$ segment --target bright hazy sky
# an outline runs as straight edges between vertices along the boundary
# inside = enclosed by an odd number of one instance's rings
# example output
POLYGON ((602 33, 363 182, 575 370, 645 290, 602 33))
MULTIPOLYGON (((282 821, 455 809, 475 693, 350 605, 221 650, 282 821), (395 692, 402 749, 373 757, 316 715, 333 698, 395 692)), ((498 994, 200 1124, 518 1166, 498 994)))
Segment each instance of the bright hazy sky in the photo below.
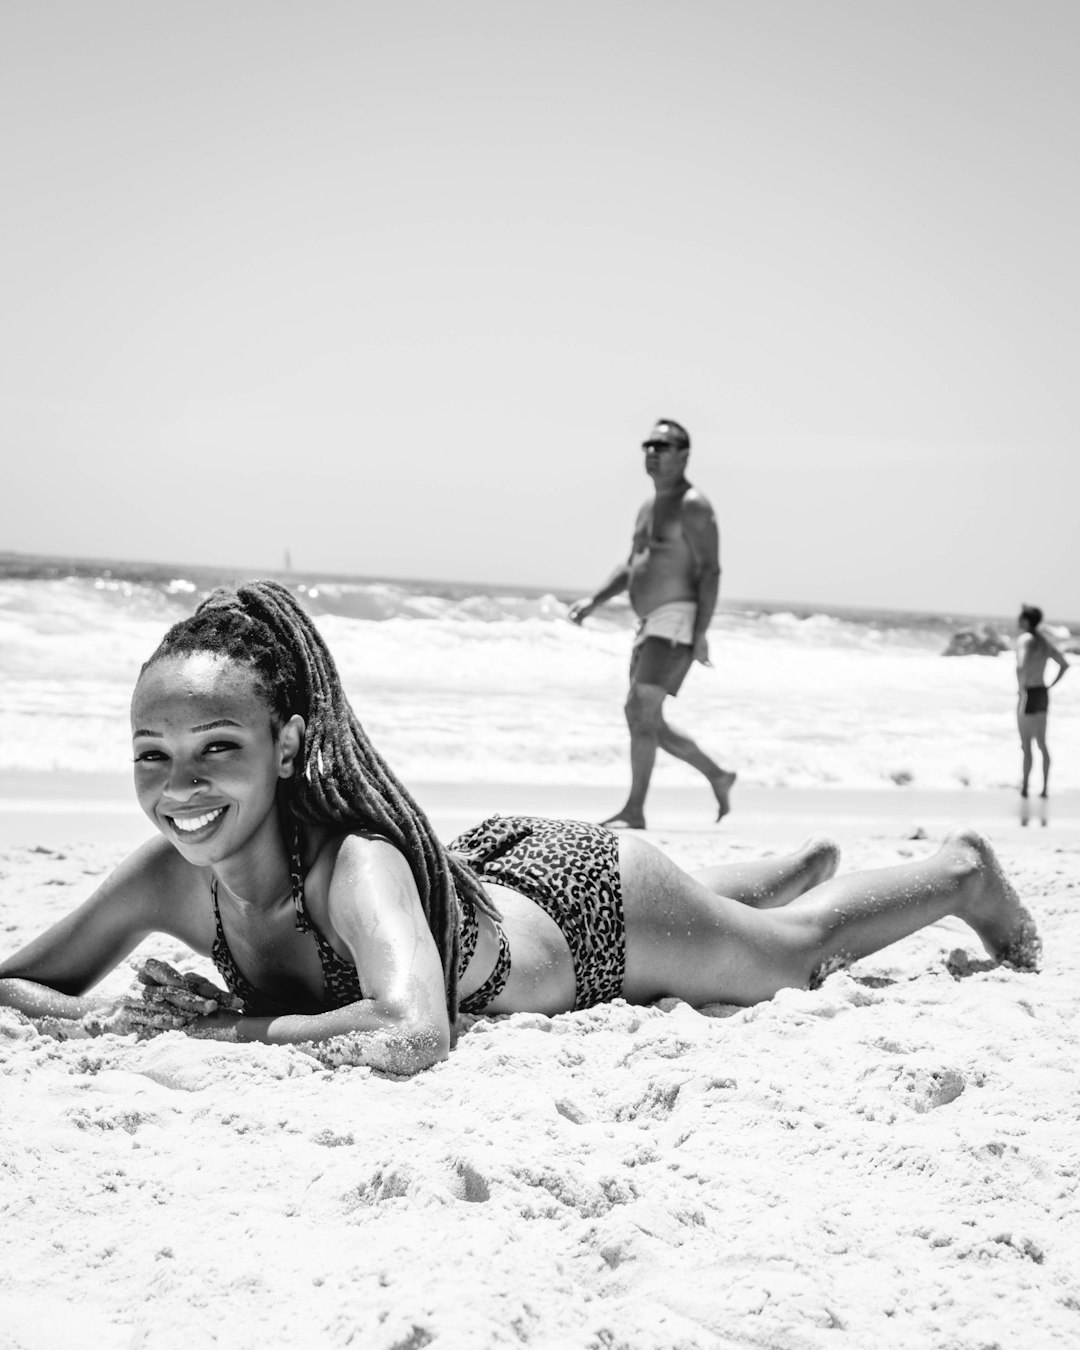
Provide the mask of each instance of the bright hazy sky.
POLYGON ((12 1, 0 12, 0 549, 278 568, 287 546, 297 569, 594 588, 626 553, 634 509, 649 493, 638 443, 659 414, 682 419, 695 437, 689 472, 718 508, 726 597, 1009 612, 1024 600, 1079 618, 1080 7, 1072 0, 354 0, 12 1))

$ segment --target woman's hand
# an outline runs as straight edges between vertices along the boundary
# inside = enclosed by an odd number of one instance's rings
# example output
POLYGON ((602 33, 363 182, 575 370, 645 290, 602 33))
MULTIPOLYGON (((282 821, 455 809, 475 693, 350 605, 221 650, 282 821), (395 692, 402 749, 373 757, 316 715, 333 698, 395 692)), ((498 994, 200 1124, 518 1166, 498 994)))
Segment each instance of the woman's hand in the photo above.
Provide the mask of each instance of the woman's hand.
POLYGON ((82 1020, 91 1034, 136 1034, 142 1038, 169 1030, 190 1030, 193 1024, 225 1011, 232 1012, 240 1010, 240 1001, 201 976, 191 972, 181 973, 168 963, 155 958, 150 958, 137 970, 137 979, 142 984, 141 997, 128 994, 110 1009, 92 1012, 82 1020))
POLYGON ((191 1038, 219 1041, 236 1042, 240 1040, 239 1027, 245 1020, 241 1014, 232 1012, 216 1012, 204 1016, 200 1016, 187 1023, 182 1029, 191 1038))

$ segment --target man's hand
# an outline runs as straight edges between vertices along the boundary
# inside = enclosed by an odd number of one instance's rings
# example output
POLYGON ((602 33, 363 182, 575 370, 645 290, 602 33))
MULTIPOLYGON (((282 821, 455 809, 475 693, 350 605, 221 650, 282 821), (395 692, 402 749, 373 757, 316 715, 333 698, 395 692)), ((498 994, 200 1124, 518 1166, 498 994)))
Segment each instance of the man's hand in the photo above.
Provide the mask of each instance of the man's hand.
POLYGON ((595 601, 590 598, 586 598, 573 603, 568 609, 568 619, 579 626, 593 611, 596 607, 595 601))
POLYGON ((707 637, 703 634, 696 638, 693 645, 693 660, 700 663, 705 666, 711 667, 707 637))

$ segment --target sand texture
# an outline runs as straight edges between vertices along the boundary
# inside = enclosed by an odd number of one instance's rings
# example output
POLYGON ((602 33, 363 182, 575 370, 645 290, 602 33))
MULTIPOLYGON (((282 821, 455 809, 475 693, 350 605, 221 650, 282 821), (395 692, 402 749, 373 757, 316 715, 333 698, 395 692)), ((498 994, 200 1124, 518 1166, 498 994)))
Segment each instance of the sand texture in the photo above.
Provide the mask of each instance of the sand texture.
MULTIPOLYGON (((1044 967, 1038 975, 991 967, 969 930, 950 920, 828 979, 818 992, 789 992, 756 1009, 610 1006, 555 1018, 466 1019, 449 1062, 406 1082, 351 1067, 328 1069, 300 1049, 217 1045, 171 1033, 145 1042, 118 1037, 57 1042, 14 1013, 0 1011, 0 1335, 5 1350, 303 1346, 403 1350, 530 1346, 644 1350, 702 1347, 931 1347, 954 1350, 1080 1345, 1080 849, 1045 832, 1013 832, 999 852, 1044 935, 1044 967)), ((84 844, 47 852, 15 847, 1 853, 0 941, 9 952, 81 899, 119 854, 114 846, 84 844)), ((652 835, 686 866, 749 856, 732 833, 652 835)), ((936 842, 863 834, 846 848, 843 867, 881 865, 930 852, 936 842)), ((140 948, 192 968, 207 969, 169 939, 140 948)))

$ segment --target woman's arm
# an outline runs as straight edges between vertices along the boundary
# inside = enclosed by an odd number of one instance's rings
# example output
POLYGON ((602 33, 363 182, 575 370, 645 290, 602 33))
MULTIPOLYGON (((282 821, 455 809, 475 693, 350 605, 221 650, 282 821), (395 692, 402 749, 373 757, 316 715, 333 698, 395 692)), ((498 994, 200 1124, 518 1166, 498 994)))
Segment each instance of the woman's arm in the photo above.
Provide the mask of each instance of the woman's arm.
POLYGON ((325 903, 326 921, 319 926, 339 937, 355 963, 365 998, 350 1005, 318 1014, 257 1017, 217 1014, 198 1019, 187 1031, 197 1037, 283 1044, 324 1041, 334 1037, 346 1037, 342 1058, 401 1075, 414 1073, 448 1057, 450 1037, 442 966, 409 865, 400 851, 384 840, 349 835, 339 847, 325 903))
POLYGON ((13 1007, 30 1016, 79 1017, 103 1007, 102 997, 86 993, 155 929, 164 929, 186 939, 180 867, 188 867, 165 840, 152 840, 122 862, 84 903, 0 964, 0 1006, 13 1007))

